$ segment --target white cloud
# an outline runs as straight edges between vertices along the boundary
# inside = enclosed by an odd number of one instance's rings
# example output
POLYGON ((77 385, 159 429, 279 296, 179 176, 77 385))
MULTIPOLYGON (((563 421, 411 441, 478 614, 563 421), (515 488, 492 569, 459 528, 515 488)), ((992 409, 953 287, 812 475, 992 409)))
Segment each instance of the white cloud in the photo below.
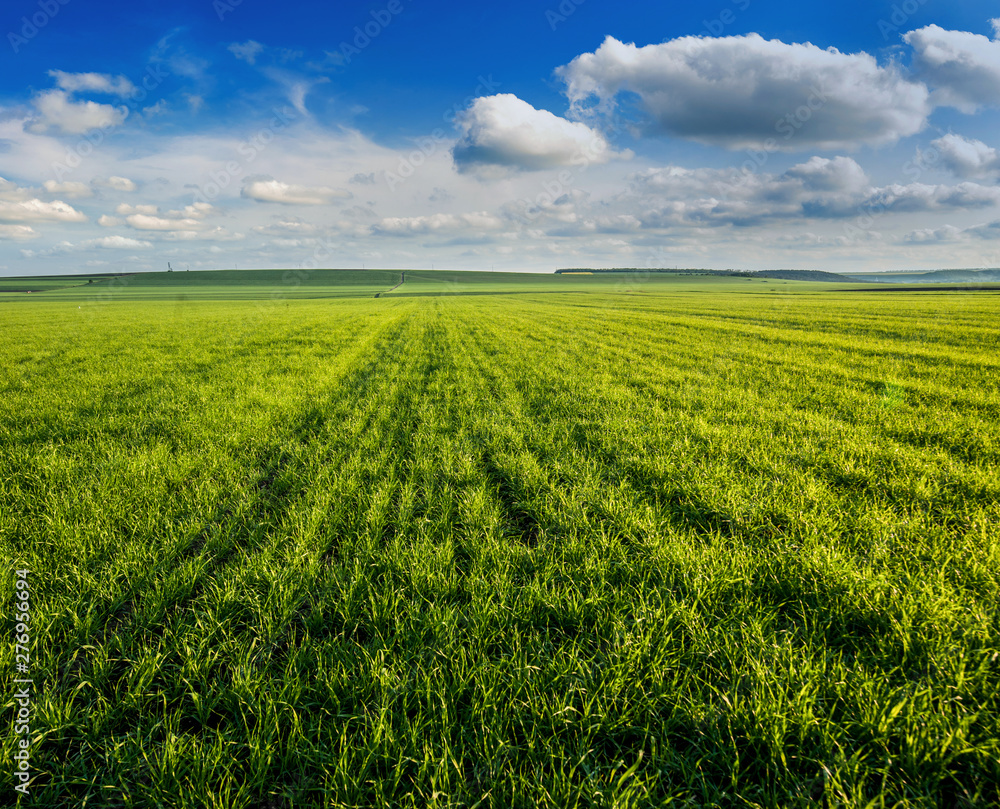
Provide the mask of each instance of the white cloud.
POLYGON ((914 50, 914 64, 919 76, 934 88, 932 99, 938 106, 951 106, 968 113, 975 112, 979 107, 1000 105, 1000 42, 970 32, 945 30, 935 24, 906 33, 903 38, 914 50))
POLYGON ((25 241, 36 238, 40 235, 34 229, 27 225, 13 224, 0 224, 0 240, 25 241))
POLYGON ((460 214, 447 214, 441 213, 428 216, 389 218, 382 219, 373 229, 376 233, 392 235, 423 235, 435 233, 450 233, 483 230, 498 230, 504 226, 504 222, 498 217, 487 212, 475 212, 460 214))
POLYGON ((0 222, 54 221, 67 222, 81 222, 86 221, 86 216, 66 203, 58 200, 49 203, 38 199, 29 199, 18 201, 0 201, 0 222))
MULTIPOLYGON (((183 232, 197 234, 205 228, 204 218, 215 210, 210 203, 197 202, 178 210, 170 210, 162 214, 158 206, 148 204, 132 205, 123 202, 116 209, 116 213, 124 217, 127 224, 137 230, 167 232, 183 232)), ((108 222, 116 222, 120 220, 108 217, 108 222)))
POLYGON ((147 249, 153 246, 151 242, 118 235, 112 235, 90 240, 81 243, 80 247, 85 248, 122 249, 147 249))
POLYGON ((922 130, 930 110, 927 87, 907 79, 894 65, 881 67, 869 53, 845 54, 833 48, 825 50, 811 44, 789 44, 752 35, 719 38, 686 37, 643 47, 623 43, 609 36, 594 53, 583 54, 558 70, 575 115, 613 112, 621 93, 637 94, 649 130, 731 148, 771 148, 793 151, 816 148, 836 149, 892 143, 922 130))
POLYGON ((500 94, 475 99, 470 108, 456 118, 456 124, 463 134, 451 153, 460 172, 486 165, 535 170, 574 165, 578 167, 606 162, 615 157, 631 157, 628 153, 619 154, 613 151, 603 136, 583 123, 568 121, 545 110, 539 110, 512 94, 500 94))
POLYGON ((734 168, 718 169, 689 169, 677 166, 650 169, 634 174, 630 190, 615 201, 615 208, 630 208, 646 229, 679 226, 760 225, 768 220, 792 220, 806 218, 828 219, 854 215, 874 191, 866 174, 858 163, 851 158, 839 156, 832 159, 817 157, 791 167, 781 174, 749 172, 734 168))
POLYGON ((150 215, 154 215, 158 214, 159 210, 158 206, 147 204, 133 205, 126 203, 120 203, 114 211, 120 215, 143 214, 150 215))
POLYGON ((136 184, 131 180, 127 178, 119 176, 111 176, 107 178, 94 180, 94 185, 105 187, 118 191, 127 192, 134 192, 137 188, 136 184))
POLYGON ((25 199, 28 195, 27 189, 23 189, 17 184, 0 176, 0 199, 11 200, 25 199))
POLYGON ((150 58, 151 63, 162 63, 166 64, 171 74, 184 77, 199 82, 204 78, 210 66, 210 62, 200 57, 191 54, 183 44, 176 44, 174 40, 181 39, 185 29, 181 26, 173 29, 160 39, 152 51, 150 58))
POLYGON ((98 225, 104 227, 113 227, 122 225, 124 223, 122 219, 106 215, 102 215, 98 220, 98 225))
POLYGON ((253 40, 249 40, 244 43, 233 43, 228 46, 228 50, 238 59, 246 62, 251 65, 255 65, 256 57, 265 49, 262 44, 253 40))
POLYGON ((263 74, 273 81, 283 86, 287 99, 298 112, 304 116, 308 116, 308 110, 305 103, 306 98, 316 85, 328 83, 330 78, 324 76, 320 77, 308 77, 294 71, 273 67, 262 68, 263 74))
POLYGON ((139 230, 165 231, 186 230, 196 231, 203 225, 198 220, 187 218, 179 219, 143 214, 133 214, 126 217, 126 221, 129 226, 139 230))
POLYGON ((316 225, 296 220, 281 220, 270 225, 253 227, 253 231, 263 235, 276 236, 301 235, 308 235, 315 234, 318 230, 316 225))
POLYGON ((32 132, 43 133, 51 129, 55 129, 65 134, 84 134, 95 129, 117 126, 124 122, 128 114, 125 108, 90 101, 78 102, 71 100, 64 90, 51 90, 42 93, 35 98, 33 102, 37 112, 37 116, 29 127, 32 132))
POLYGON ((172 210, 167 212, 166 216, 177 218, 188 217, 200 219, 212 213, 215 209, 210 203, 200 202, 196 202, 186 206, 181 210, 172 210))
POLYGON ((49 75, 55 78, 59 88, 69 93, 88 92, 114 95, 125 97, 137 90, 130 80, 123 76, 113 77, 107 74, 89 73, 69 73, 57 70, 50 70, 49 75))
POLYGON ((989 208, 1000 204, 1000 188, 968 182, 955 185, 896 184, 876 188, 856 161, 842 156, 830 159, 814 157, 779 174, 728 169, 691 169, 675 166, 647 169, 633 174, 628 192, 594 203, 582 191, 525 209, 506 208, 507 215, 551 235, 570 236, 578 234, 732 227, 743 229, 767 227, 768 223, 793 223, 799 221, 832 222, 892 214, 958 213, 989 208))
POLYGON ((61 255, 75 251, 78 248, 73 244, 65 240, 54 244, 53 246, 45 250, 37 251, 25 249, 20 250, 21 255, 25 258, 47 257, 61 255))
POLYGON ((809 161, 792 167, 785 172, 784 177, 802 181, 803 188, 812 191, 860 192, 869 186, 869 179, 860 165, 851 158, 840 156, 830 159, 813 156, 809 161))
POLYGON ((926 244, 931 243, 940 243, 959 242, 977 240, 1000 240, 1000 220, 981 224, 964 228, 960 228, 949 224, 935 229, 918 229, 910 232, 904 238, 905 242, 926 244))
POLYGON ((956 227, 951 225, 945 225, 940 228, 935 229, 925 228, 915 230, 905 235, 903 241, 905 242, 926 244, 926 243, 949 242, 958 240, 962 235, 962 229, 956 227))
POLYGON ((166 113, 169 108, 168 102, 164 99, 159 99, 155 104, 142 108, 142 114, 147 118, 149 118, 166 113))
POLYGON ((71 198, 83 198, 93 196, 93 190, 86 184, 81 182, 69 181, 60 183, 53 180, 46 180, 43 185, 46 191, 51 194, 59 194, 67 196, 71 198))
POLYGON ((955 175, 962 178, 983 178, 995 175, 1000 169, 1000 152, 979 140, 970 139, 954 134, 948 134, 931 142, 931 147, 937 150, 945 167, 955 175))
POLYGON ((349 192, 339 189, 288 184, 272 179, 259 179, 253 180, 248 178, 243 187, 241 193, 242 197, 260 202, 268 202, 292 205, 325 205, 336 199, 347 199, 352 196, 349 192))
POLYGON ((964 210, 987 208, 1000 204, 1000 188, 980 185, 972 182, 964 182, 955 186, 937 185, 928 185, 917 183, 905 185, 894 184, 875 190, 866 204, 883 205, 894 212, 915 212, 934 211, 947 209, 964 210))
POLYGON ((245 239, 245 235, 241 233, 229 231, 222 227, 218 226, 205 230, 176 230, 163 233, 162 238, 168 241, 189 241, 193 240, 206 241, 236 241, 245 239))

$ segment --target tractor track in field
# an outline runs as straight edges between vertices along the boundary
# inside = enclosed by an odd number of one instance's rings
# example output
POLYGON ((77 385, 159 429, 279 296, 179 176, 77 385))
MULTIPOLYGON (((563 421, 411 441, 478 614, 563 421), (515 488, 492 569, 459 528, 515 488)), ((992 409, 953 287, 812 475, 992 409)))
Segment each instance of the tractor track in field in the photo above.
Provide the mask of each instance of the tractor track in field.
POLYGON ((401 271, 401 275, 400 280, 395 286, 383 292, 376 293, 374 297, 379 299, 383 294, 387 294, 397 289, 402 286, 405 281, 405 271, 401 271))

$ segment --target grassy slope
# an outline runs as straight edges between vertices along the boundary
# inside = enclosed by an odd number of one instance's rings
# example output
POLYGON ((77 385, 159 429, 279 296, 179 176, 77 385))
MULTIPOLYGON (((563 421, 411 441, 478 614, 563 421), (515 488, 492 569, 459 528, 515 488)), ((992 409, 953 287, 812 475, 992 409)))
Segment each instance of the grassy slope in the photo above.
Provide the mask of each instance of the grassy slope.
POLYGON ((405 270, 405 284, 395 289, 404 270, 224 270, 205 272, 144 273, 117 277, 93 276, 93 283, 87 283, 89 276, 81 277, 5 279, 0 285, 0 303, 27 300, 26 289, 51 301, 75 302, 81 306, 119 301, 141 301, 254 300, 269 301, 347 297, 373 297, 377 294, 391 297, 542 292, 591 292, 599 290, 614 292, 653 293, 659 290, 682 291, 701 291, 732 288, 744 291, 764 291, 798 289, 817 291, 837 286, 792 281, 681 277, 637 272, 613 276, 572 276, 532 273, 502 273, 405 270))
POLYGON ((210 303, 24 304, 5 310, 10 338, 0 346, 0 533, 8 566, 24 560, 34 572, 39 699, 36 805, 309 806, 440 805, 526 806, 802 805, 821 799, 847 806, 986 804, 999 798, 1000 512, 997 300, 990 297, 788 294, 730 283, 697 287, 644 285, 631 294, 495 297, 210 303))

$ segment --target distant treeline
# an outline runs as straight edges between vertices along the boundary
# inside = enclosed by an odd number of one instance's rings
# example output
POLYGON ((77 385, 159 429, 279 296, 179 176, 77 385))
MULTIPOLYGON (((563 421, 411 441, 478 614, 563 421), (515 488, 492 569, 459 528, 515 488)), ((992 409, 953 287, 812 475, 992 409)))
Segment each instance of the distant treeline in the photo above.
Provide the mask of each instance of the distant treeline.
POLYGON ((822 271, 798 270, 772 270, 766 271, 691 269, 633 268, 591 269, 586 268, 556 270, 555 274, 589 273, 594 274, 667 274, 686 276, 717 276, 812 281, 841 282, 852 282, 856 280, 843 275, 822 271))

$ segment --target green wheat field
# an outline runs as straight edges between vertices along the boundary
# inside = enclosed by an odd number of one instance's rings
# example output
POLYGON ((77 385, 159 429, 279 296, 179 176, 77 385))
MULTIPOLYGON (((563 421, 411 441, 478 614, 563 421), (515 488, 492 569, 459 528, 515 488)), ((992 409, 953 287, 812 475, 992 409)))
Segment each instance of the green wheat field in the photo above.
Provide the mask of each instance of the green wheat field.
MULTIPOLYGON (((31 792, 19 805, 45 807, 808 807, 981 807, 1000 803, 1000 292, 869 292, 858 285, 631 274, 615 277, 426 272, 400 271, 225 272, 0 280, 0 537, 7 636, 0 667, 14 678, 14 569, 30 569, 33 703, 31 792)), ((5 694, 2 794, 13 800, 13 686, 5 694)))

